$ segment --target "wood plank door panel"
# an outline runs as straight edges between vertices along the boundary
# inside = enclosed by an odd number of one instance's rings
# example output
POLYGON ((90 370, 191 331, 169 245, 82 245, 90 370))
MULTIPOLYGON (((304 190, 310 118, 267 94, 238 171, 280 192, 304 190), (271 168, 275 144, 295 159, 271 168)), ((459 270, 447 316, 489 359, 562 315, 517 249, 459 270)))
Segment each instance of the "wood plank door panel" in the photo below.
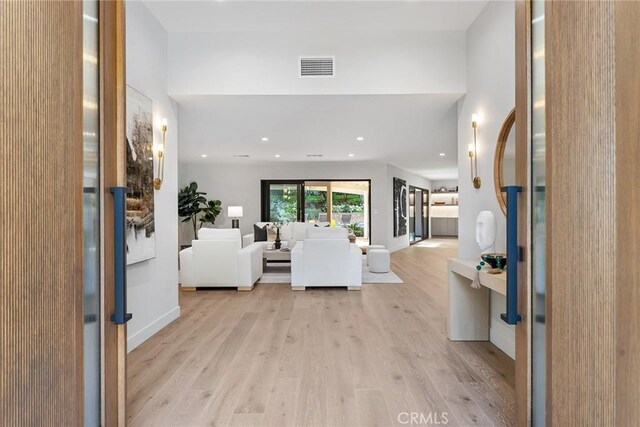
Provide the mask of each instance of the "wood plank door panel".
MULTIPOLYGON (((587 425, 638 425, 640 421, 640 357, 640 335, 637 326, 640 322, 640 263, 640 187, 636 184, 640 179, 640 92, 640 51, 637 46, 640 39, 640 3, 624 1, 600 2, 549 1, 545 3, 544 15, 535 19, 537 25, 544 25, 545 47, 532 53, 532 1, 516 2, 516 111, 518 158, 531 160, 534 136, 545 138, 546 258, 546 305, 543 319, 532 319, 532 267, 522 268, 519 280, 520 311, 528 314, 517 328, 516 381, 518 425, 587 425), (546 402, 542 420, 532 418, 532 357, 531 324, 542 320, 546 326, 546 374, 544 383, 546 402), (545 57, 545 86, 543 99, 532 99, 532 59, 537 55, 545 57), (533 136, 531 117, 535 108, 545 108, 546 125, 533 136)), ((520 245, 526 248, 525 262, 531 261, 532 236, 530 211, 520 214, 520 245)), ((519 180, 526 183, 533 171, 519 161, 519 180)), ((524 201, 531 203, 533 188, 524 186, 524 201)), ((544 374, 534 369, 533 376, 544 374)))
POLYGON ((82 185, 82 6, 80 2, 60 1, 22 2, 4 1, 0 4, 0 314, 0 425, 81 425, 83 421, 83 300, 82 255, 83 244, 82 185))
POLYGON ((127 329, 126 325, 117 325, 111 321, 111 316, 115 311, 115 297, 114 218, 114 201, 110 191, 111 187, 126 186, 126 169, 125 110, 126 100, 125 57, 125 5, 123 0, 100 1, 100 25, 101 69, 102 144, 103 174, 102 189, 104 196, 104 217, 103 224, 105 240, 103 245, 104 283, 103 323, 104 327, 104 420, 106 426, 126 426, 126 347, 127 329))

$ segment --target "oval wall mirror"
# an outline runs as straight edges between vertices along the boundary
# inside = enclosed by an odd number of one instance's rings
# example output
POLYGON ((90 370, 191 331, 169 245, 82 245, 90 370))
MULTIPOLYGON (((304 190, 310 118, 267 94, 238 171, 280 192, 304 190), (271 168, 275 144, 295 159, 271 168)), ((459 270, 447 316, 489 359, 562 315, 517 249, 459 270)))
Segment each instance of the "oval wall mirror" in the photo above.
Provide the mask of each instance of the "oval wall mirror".
POLYGON ((506 204, 506 194, 501 191, 501 188, 505 186, 516 185, 515 128, 515 107, 508 115, 503 124, 498 137, 495 154, 494 163, 494 184, 496 196, 503 212, 506 216, 507 209, 506 204))

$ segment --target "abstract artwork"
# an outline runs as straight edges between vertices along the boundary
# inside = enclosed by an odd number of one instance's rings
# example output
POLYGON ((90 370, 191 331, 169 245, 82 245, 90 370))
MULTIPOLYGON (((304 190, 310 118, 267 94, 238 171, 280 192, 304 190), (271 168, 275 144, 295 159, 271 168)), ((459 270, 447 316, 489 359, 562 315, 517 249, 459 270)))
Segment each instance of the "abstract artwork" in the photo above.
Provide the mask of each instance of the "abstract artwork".
POLYGON ((153 129, 152 100, 127 85, 126 114, 127 168, 127 187, 131 189, 131 193, 127 195, 126 204, 127 261, 128 265, 155 258, 155 220, 154 216, 153 157, 153 129))
POLYGON ((398 178, 393 178, 393 217, 394 237, 403 236, 407 234, 407 186, 406 181, 398 178))

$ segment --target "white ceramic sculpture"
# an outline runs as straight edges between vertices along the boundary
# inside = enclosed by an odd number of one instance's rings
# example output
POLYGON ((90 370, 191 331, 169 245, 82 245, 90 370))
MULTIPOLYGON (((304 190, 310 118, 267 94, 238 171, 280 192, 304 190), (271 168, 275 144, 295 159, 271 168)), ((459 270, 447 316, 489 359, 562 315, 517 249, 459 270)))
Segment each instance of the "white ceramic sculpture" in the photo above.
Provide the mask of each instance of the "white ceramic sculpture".
POLYGON ((490 253, 495 252, 494 244, 495 246, 497 223, 493 212, 489 211, 481 211, 477 217, 476 228, 476 240, 479 247, 480 247, 481 253, 490 253))

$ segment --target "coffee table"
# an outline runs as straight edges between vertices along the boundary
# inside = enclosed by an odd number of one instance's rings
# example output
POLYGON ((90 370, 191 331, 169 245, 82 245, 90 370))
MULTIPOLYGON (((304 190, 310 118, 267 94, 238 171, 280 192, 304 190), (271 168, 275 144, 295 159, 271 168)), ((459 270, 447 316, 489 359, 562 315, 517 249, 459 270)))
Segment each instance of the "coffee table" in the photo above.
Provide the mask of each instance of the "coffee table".
POLYGON ((291 262, 291 250, 285 251, 273 249, 273 250, 264 249, 263 254, 263 268, 267 268, 267 261, 286 261, 291 262))

